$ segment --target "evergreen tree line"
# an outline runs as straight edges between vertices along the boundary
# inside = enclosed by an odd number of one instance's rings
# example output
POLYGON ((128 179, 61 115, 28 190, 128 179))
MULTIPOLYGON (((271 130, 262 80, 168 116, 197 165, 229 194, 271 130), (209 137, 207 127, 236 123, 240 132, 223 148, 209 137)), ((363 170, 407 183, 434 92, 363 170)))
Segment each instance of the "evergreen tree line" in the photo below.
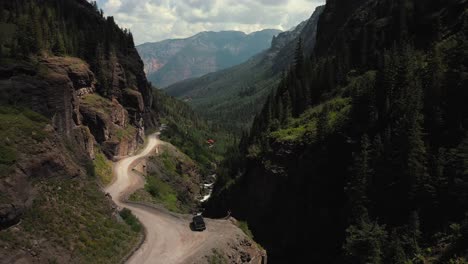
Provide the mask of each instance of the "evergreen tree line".
POLYGON ((112 17, 104 18, 102 10, 98 9, 96 2, 90 3, 84 0, 65 0, 61 1, 43 0, 13 0, 11 1, 1 1, 0 6, 0 27, 3 32, 0 42, 0 58, 6 58, 24 60, 30 60, 35 56, 49 55, 62 56, 72 56, 81 58, 89 63, 99 82, 98 86, 101 93, 106 96, 110 96, 111 76, 111 61, 115 61, 116 57, 122 58, 134 53, 134 46, 133 37, 130 31, 118 27, 112 17))
POLYGON ((227 148, 234 144, 237 145, 235 142, 235 136, 226 132, 221 126, 209 123, 202 118, 187 104, 175 98, 165 94, 165 92, 158 89, 153 89, 153 109, 159 116, 161 122, 165 125, 165 129, 161 134, 161 138, 169 142, 177 147, 185 154, 194 160, 200 165, 202 173, 206 176, 212 173, 214 163, 225 153, 227 148), (214 147, 210 148, 206 141, 213 138, 216 142, 214 147))
MULTIPOLYGON (((377 11, 394 13, 398 35, 397 41, 388 41, 383 32, 361 30, 358 48, 343 37, 336 50, 324 56, 304 56, 302 40, 298 41, 294 63, 284 75, 277 89, 268 99, 262 111, 256 118, 249 133, 245 133, 240 143, 239 155, 226 162, 217 191, 222 205, 235 207, 240 215, 255 224, 252 228, 273 251, 287 251, 290 247, 275 244, 265 232, 269 225, 261 227, 258 213, 243 213, 247 205, 236 204, 235 200, 244 195, 250 178, 259 173, 257 167, 262 167, 270 182, 279 181, 290 185, 290 191, 282 189, 275 195, 292 198, 288 202, 278 202, 272 211, 294 206, 301 208, 295 221, 301 222, 303 217, 308 219, 300 228, 306 235, 299 234, 288 242, 298 247, 318 247, 327 252, 313 260, 352 263, 427 263, 432 260, 443 264, 453 257, 466 255, 468 231, 468 148, 468 109, 465 104, 468 94, 467 61, 468 42, 466 36, 468 21, 467 15, 460 15, 458 22, 452 29, 442 26, 440 17, 434 20, 428 35, 429 43, 422 43, 420 36, 409 33, 417 27, 412 19, 414 9, 423 8, 420 1, 393 1, 390 9, 387 1, 379 1, 377 11), (274 140, 273 132, 286 129, 315 109, 319 112, 312 135, 304 135, 301 141, 285 144, 274 140), (329 192, 334 193, 344 210, 331 209, 345 218, 336 228, 343 227, 339 233, 329 230, 329 236, 320 236, 323 226, 307 227, 325 223, 317 214, 329 192), (333 114, 329 102, 338 97, 351 99, 350 111, 342 126, 333 128, 331 119, 333 114), (280 180, 269 174, 274 164, 284 168, 287 179, 280 180), (276 154, 292 148, 288 159, 296 159, 291 167, 276 154), (326 181, 326 191, 316 187, 317 181, 326 181), (327 238, 330 245, 314 237, 327 238), (341 250, 334 251, 334 245, 341 245, 341 250), (235 181, 234 187, 225 187, 235 181), (331 254, 340 254, 335 259, 331 254)), ((286 225, 294 216, 288 215, 282 224, 286 225)))

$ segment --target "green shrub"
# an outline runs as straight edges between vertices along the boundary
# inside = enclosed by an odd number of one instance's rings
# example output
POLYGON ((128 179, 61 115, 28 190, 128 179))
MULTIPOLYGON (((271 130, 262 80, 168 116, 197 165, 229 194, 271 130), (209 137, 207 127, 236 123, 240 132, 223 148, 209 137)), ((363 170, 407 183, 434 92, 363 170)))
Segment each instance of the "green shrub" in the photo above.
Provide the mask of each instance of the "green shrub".
POLYGON ((99 151, 96 155, 94 162, 94 172, 96 176, 98 176, 102 183, 105 185, 109 184, 112 180, 112 166, 111 162, 107 159, 105 155, 100 152, 99 151))
POLYGON ((213 254, 208 257, 208 263, 211 264, 223 264, 227 263, 227 260, 225 258, 218 250, 214 249, 212 251, 213 254))
POLYGON ((246 235, 252 239, 254 238, 253 234, 249 228, 248 223, 245 221, 238 221, 238 226, 246 235))
POLYGON ((134 232, 139 232, 142 230, 142 226, 138 219, 133 214, 129 209, 125 208, 119 212, 120 215, 125 222, 131 227, 134 232))
POLYGON ((162 204, 169 210, 176 212, 181 212, 180 204, 177 197, 177 193, 171 186, 160 179, 153 175, 147 176, 147 182, 145 186, 146 191, 154 197, 156 201, 162 204))
POLYGON ((44 183, 38 186, 38 196, 34 201, 32 207, 26 212, 22 221, 20 233, 15 235, 19 243, 23 244, 29 241, 29 237, 36 237, 45 238, 50 244, 66 248, 75 248, 74 252, 79 263, 117 263, 126 255, 137 242, 140 234, 138 229, 126 223, 120 223, 112 218, 113 211, 108 201, 94 180, 81 179, 46 179, 44 183))
POLYGON ((16 161, 16 153, 15 149, 12 148, 7 146, 1 145, 0 146, 0 164, 5 165, 13 165, 16 161))

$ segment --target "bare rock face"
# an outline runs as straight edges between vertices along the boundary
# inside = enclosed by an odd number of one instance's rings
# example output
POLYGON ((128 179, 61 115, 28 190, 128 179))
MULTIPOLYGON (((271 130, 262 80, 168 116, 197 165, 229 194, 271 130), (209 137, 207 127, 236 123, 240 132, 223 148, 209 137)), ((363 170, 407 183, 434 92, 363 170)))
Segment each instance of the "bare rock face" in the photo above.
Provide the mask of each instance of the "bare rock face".
POLYGON ((22 215, 24 209, 16 207, 15 204, 0 204, 0 229, 8 227, 16 224, 19 223, 21 215, 22 215))
POLYGON ((27 65, 17 65, 0 68, 0 92, 8 94, 3 97, 18 101, 20 105, 29 105, 31 109, 52 119, 53 127, 58 133, 75 142, 77 147, 83 146, 86 153, 92 158, 94 157, 94 142, 102 144, 108 157, 124 156, 133 152, 142 141, 144 137, 144 119, 151 120, 151 113, 147 113, 146 99, 136 87, 126 87, 127 81, 125 71, 119 63, 115 61, 113 69, 112 89, 113 99, 109 99, 102 97, 96 93, 96 79, 88 64, 77 58, 50 57, 41 59, 37 68, 27 65))
POLYGON ((41 60, 41 66, 45 72, 43 77, 49 85, 49 89, 47 98, 49 98, 51 106, 55 106, 55 109, 52 108, 53 114, 53 122, 59 132, 68 136, 71 132, 75 125, 81 125, 79 119, 79 104, 77 100, 78 95, 83 95, 95 92, 95 87, 96 81, 93 74, 86 63, 76 58, 70 58, 54 57, 41 60))
POLYGON ((33 180, 54 177, 83 177, 86 173, 81 164, 75 164, 74 161, 83 161, 95 158, 95 149, 98 144, 109 159, 134 153, 144 136, 144 119, 152 120, 151 113, 148 109, 149 94, 144 95, 134 87, 126 87, 127 82, 124 68, 116 62, 114 69, 112 93, 116 95, 110 99, 100 96, 96 91, 96 78, 87 63, 77 58, 63 57, 40 58, 36 65, 18 62, 12 65, 0 65, 0 103, 26 106, 50 119, 51 123, 42 129, 47 136, 43 142, 37 142, 29 146, 27 151, 20 150, 11 172, 0 178, 0 230, 6 228, 19 222, 24 211, 30 206, 35 197, 35 190, 33 180))
POLYGON ((112 159, 115 157, 125 156, 134 152, 142 138, 139 132, 141 123, 133 127, 129 121, 129 115, 127 110, 115 99, 110 101, 96 94, 90 94, 80 98, 80 110, 82 123, 89 128, 96 140, 102 147, 102 149, 108 158, 112 159))
POLYGON ((78 95, 93 93, 95 89, 95 79, 87 64, 79 59, 71 58, 52 57, 41 59, 38 66, 35 68, 30 65, 25 65, 19 64, 2 68, 0 66, 0 76, 5 77, 0 79, 0 91, 6 95, 1 100, 14 100, 20 105, 27 105, 33 110, 47 117, 52 119, 54 127, 60 134, 69 137, 75 126, 80 125, 79 116, 79 108, 78 95))
POLYGON ((113 62, 112 79, 112 87, 111 92, 112 90, 112 95, 118 98, 122 98, 122 92, 126 87, 126 79, 125 71, 121 65, 117 62, 115 62, 114 64, 113 62))
POLYGON ((95 148, 96 142, 94 137, 89 128, 89 127, 85 126, 81 125, 83 126, 76 126, 72 132, 72 136, 70 140, 74 141, 73 145, 80 149, 82 152, 87 154, 91 159, 95 159, 95 148))

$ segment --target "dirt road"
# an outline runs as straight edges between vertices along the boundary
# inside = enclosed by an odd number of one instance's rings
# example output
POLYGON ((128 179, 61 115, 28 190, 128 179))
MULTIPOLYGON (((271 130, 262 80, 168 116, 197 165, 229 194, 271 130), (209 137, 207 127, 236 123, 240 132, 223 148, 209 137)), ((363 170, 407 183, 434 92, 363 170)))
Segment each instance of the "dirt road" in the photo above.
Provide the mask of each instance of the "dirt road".
POLYGON ((154 153, 158 145, 165 144, 154 135, 148 137, 146 146, 140 153, 123 159, 116 163, 114 167, 114 171, 115 177, 114 181, 105 191, 109 193, 116 204, 121 208, 125 207, 130 209, 134 213, 144 226, 146 230, 146 239, 144 243, 133 255, 128 262, 138 264, 148 263, 155 264, 198 263, 203 262, 204 256, 211 254, 213 248, 216 248, 223 244, 233 244, 230 240, 237 239, 243 234, 231 222, 223 220, 216 220, 206 219, 207 226, 207 230, 203 232, 192 232, 189 226, 191 219, 191 215, 180 215, 170 213, 163 209, 158 209, 141 205, 130 204, 123 201, 129 194, 144 186, 144 179, 137 174, 131 171, 138 161, 154 153))

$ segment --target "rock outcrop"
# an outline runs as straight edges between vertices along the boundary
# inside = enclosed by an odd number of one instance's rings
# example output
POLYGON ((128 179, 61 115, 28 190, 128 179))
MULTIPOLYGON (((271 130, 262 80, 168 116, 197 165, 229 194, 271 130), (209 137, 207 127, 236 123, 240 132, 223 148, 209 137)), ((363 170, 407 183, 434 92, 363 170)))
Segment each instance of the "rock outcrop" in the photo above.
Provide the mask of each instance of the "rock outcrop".
POLYGON ((6 178, 0 179, 0 190, 8 200, 4 203, 0 201, 0 227, 6 227, 18 222, 26 207, 29 207, 34 199, 34 188, 30 180, 44 177, 64 176, 77 177, 85 173, 73 160, 95 159, 95 147, 99 144, 101 149, 109 159, 130 154, 134 152, 142 141, 144 136, 144 116, 147 108, 147 104, 142 94, 134 87, 126 87, 127 80, 123 68, 117 63, 114 71, 115 75, 112 88, 116 96, 108 99, 99 95, 96 91, 97 80, 87 63, 78 58, 66 57, 50 57, 39 59, 37 65, 18 63, 0 67, 0 83, 1 103, 25 106, 51 120, 51 124, 44 128, 48 140, 35 144, 33 153, 21 151, 15 169, 6 178), (70 157, 63 153, 64 148, 72 149, 76 157, 70 157), (124 105, 116 98, 120 97, 124 105))
MULTIPOLYGON (((99 234, 106 238, 101 231, 107 229, 126 229, 122 224, 113 225, 110 218, 114 210, 100 190, 98 185, 104 182, 101 172, 106 169, 106 176, 110 174, 107 161, 101 152, 105 153, 108 158, 127 155, 135 151, 144 136, 145 129, 157 126, 157 117, 152 109, 152 89, 145 76, 142 62, 134 46, 132 34, 118 26, 112 17, 104 17, 95 4, 85 0, 42 1, 22 0, 0 2, 0 9, 10 15, 0 17, 2 32, 0 47, 0 248, 0 263, 78 263, 101 262, 93 252, 93 261, 85 260, 92 247, 70 234, 96 233, 93 226, 85 226, 92 222, 99 226, 99 234), (32 251, 28 242, 43 239, 32 251), (48 221, 42 213, 53 218, 59 226, 53 227, 54 221, 48 221), (82 222, 76 226, 70 222, 77 219, 82 222), (9 236, 15 240, 4 239, 9 236), (79 247, 87 249, 80 252, 79 247), (39 220, 44 220, 42 227, 39 220)), ((115 251, 110 250, 115 260, 106 259, 107 262, 118 262, 122 256, 115 252, 127 250, 117 244, 123 240, 113 238, 112 243, 102 247, 107 249, 115 245, 115 251)), ((127 247, 134 242, 129 239, 125 239, 127 247)), ((93 248, 100 248, 95 246, 98 239, 93 239, 93 248)), ((128 237, 134 237, 139 232, 134 232, 128 237)))
POLYGON ((96 91, 96 85, 97 81, 94 74, 85 62, 76 58, 51 57, 41 59, 38 67, 32 68, 28 65, 14 65, 0 70, 2 76, 10 76, 6 79, 0 80, 0 90, 9 94, 14 94, 4 98, 17 98, 22 105, 28 105, 33 110, 51 119, 55 130, 68 139, 81 139, 83 144, 77 144, 85 146, 85 150, 91 158, 94 156, 91 134, 98 143, 102 145, 108 157, 124 156, 133 152, 142 141, 144 134, 144 122, 143 114, 146 110, 145 101, 142 94, 134 87, 130 88, 126 87, 126 77, 122 66, 116 62, 112 91, 116 94, 111 100, 100 96, 96 91), (125 108, 117 98, 118 98, 124 102, 125 108), (27 71, 28 75, 24 75, 27 71))

